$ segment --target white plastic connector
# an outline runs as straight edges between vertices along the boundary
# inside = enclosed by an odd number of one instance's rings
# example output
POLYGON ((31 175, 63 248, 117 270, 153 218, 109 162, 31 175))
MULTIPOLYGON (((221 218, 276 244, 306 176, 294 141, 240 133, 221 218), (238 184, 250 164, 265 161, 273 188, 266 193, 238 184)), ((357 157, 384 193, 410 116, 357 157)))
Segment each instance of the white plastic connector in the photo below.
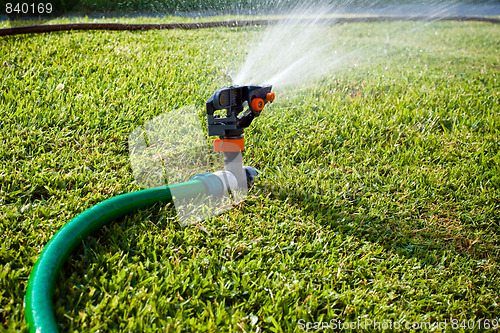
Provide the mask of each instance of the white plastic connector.
POLYGON ((219 171, 212 173, 215 175, 220 179, 223 185, 224 189, 224 193, 226 193, 229 191, 234 191, 239 188, 238 187, 238 182, 236 176, 232 173, 228 171, 219 171))

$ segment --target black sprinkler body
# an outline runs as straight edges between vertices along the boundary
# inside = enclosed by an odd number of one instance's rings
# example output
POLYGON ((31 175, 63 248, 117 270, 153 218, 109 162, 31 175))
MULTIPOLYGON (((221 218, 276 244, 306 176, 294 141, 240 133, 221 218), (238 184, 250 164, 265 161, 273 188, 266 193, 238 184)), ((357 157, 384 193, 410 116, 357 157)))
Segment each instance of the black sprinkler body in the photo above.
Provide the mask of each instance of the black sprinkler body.
POLYGON ((209 98, 206 104, 208 131, 208 136, 219 136, 221 139, 226 138, 235 138, 243 136, 244 128, 249 126, 255 117, 259 116, 266 103, 274 101, 274 94, 271 90, 271 85, 263 86, 232 86, 219 89, 209 98), (226 115, 224 118, 213 113, 218 110, 226 109, 226 115), (245 103, 248 103, 249 108, 243 112, 245 103))

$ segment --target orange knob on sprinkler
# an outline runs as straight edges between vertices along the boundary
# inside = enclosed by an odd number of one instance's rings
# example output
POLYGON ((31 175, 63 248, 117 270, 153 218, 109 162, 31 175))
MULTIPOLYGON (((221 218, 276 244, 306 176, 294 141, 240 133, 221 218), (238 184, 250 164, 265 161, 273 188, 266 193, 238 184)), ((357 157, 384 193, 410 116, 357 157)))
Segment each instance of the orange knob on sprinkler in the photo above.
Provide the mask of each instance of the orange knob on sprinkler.
POLYGON ((265 103, 263 99, 259 98, 254 98, 251 103, 251 108, 253 111, 260 112, 264 107, 264 103, 265 103))
POLYGON ((266 96, 266 101, 270 102, 271 103, 273 102, 275 98, 275 93, 273 92, 269 92, 271 93, 267 93, 266 96))

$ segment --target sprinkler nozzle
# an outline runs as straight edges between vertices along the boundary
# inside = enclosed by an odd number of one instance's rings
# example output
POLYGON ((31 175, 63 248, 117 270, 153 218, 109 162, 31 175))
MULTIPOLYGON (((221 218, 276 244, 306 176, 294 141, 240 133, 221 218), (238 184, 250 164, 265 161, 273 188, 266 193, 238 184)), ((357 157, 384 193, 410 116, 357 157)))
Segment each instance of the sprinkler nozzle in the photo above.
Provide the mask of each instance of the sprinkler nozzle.
POLYGON ((275 93, 273 92, 269 92, 271 93, 267 93, 266 96, 266 101, 270 102, 271 103, 273 102, 275 98, 275 93))

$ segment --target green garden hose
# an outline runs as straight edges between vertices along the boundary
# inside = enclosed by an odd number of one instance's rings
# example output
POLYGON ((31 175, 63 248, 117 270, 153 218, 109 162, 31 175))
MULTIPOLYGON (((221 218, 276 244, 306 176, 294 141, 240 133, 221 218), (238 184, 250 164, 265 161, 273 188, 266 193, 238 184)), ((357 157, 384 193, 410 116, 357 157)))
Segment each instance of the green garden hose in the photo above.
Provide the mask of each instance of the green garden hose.
MULTIPOLYGON (((0 36, 6 36, 35 33, 44 33, 60 31, 76 31, 99 30, 122 31, 143 31, 155 29, 158 30, 168 29, 166 30, 178 29, 187 30, 207 28, 226 27, 235 28, 235 27, 258 26, 274 25, 280 23, 279 19, 271 20, 248 20, 228 21, 208 22, 186 23, 146 24, 105 23, 81 23, 59 24, 51 24, 31 26, 24 26, 0 29, 0 36)), ((345 17, 327 18, 319 20, 315 19, 302 19, 303 23, 313 22, 324 24, 338 24, 364 22, 403 21, 470 21, 487 22, 496 24, 500 24, 500 19, 493 17, 469 16, 445 16, 441 17, 415 16, 378 16, 356 17, 345 17)))
POLYGON ((149 207, 158 202, 172 202, 172 191, 178 199, 194 197, 200 194, 220 194, 223 190, 223 185, 214 174, 207 173, 195 176, 188 182, 139 191, 125 194, 106 200, 92 207, 75 217, 57 232, 44 248, 30 275, 25 298, 25 312, 30 332, 58 332, 58 326, 54 314, 52 300, 54 290, 61 267, 76 247, 88 236, 105 225, 138 209, 149 207))

